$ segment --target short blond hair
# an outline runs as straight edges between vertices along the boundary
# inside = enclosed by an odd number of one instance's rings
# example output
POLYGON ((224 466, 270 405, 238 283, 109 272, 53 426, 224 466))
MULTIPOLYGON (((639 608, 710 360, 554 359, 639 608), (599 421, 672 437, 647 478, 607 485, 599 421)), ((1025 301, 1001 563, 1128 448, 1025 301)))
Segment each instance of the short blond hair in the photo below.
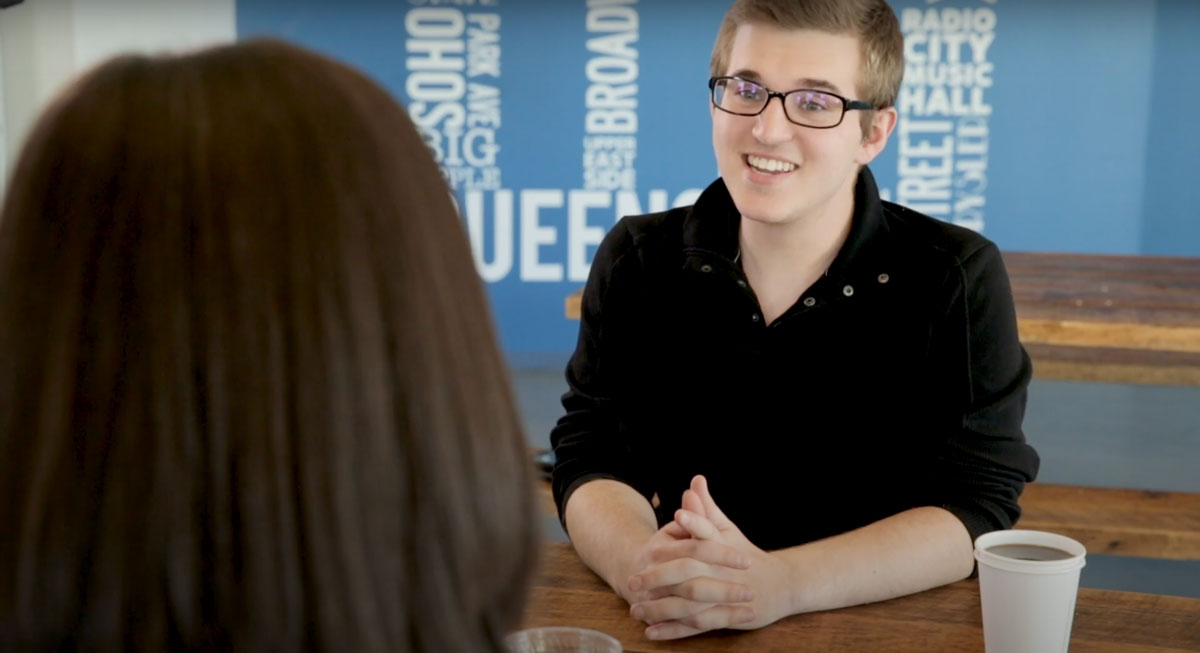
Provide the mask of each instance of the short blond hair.
MULTIPOLYGON (((895 105, 904 72, 903 36, 895 13, 884 0, 736 0, 727 12, 721 24, 711 57, 710 76, 726 75, 733 39, 738 27, 748 23, 758 23, 788 29, 813 29, 836 34, 849 34, 859 38, 862 61, 856 99, 866 102, 877 110, 895 105)), ((865 134, 873 118, 873 111, 864 111, 861 117, 861 124, 865 134)))

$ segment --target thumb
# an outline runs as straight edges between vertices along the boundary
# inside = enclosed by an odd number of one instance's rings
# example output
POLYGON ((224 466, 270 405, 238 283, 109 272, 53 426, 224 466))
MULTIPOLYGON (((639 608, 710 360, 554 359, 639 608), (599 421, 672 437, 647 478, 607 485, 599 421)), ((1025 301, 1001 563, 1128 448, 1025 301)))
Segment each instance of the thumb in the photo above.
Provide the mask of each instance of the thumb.
POLYGON ((698 475, 693 478, 690 491, 696 495, 703 507, 703 514, 720 530, 725 530, 736 527, 717 506, 709 490, 706 478, 702 475, 698 475))

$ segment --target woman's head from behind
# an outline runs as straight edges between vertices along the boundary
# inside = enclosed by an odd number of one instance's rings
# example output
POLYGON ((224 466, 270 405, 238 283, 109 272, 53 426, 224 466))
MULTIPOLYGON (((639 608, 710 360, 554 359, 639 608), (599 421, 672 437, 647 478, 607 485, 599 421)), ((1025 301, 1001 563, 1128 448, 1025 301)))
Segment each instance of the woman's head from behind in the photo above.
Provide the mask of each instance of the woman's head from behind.
POLYGON ((17 163, 0 222, 0 521, 0 644, 26 648, 210 648, 382 650, 478 650, 491 648, 518 615, 531 562, 535 529, 521 431, 466 241, 437 168, 404 111, 379 87, 344 65, 282 43, 259 40, 182 56, 126 57, 108 62, 76 82, 43 114, 17 163))

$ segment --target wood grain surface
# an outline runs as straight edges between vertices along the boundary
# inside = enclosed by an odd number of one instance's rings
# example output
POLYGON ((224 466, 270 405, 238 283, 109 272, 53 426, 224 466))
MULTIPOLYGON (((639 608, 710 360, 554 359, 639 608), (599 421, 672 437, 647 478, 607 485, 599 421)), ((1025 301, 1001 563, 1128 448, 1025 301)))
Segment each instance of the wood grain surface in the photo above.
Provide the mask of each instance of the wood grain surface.
MULTIPOLYGON (((627 605, 579 561, 568 543, 544 543, 540 569, 530 596, 523 627, 568 626, 591 628, 617 637, 628 652, 692 651, 715 652, 746 652, 805 651, 838 652, 887 651, 896 653, 942 651, 984 651, 977 580, 968 580, 891 601, 833 611, 794 616, 755 631, 722 631, 682 640, 659 642, 648 641, 643 634, 644 625, 628 616, 627 605)), ((1078 598, 1071 645, 1071 652, 1200 652, 1200 600, 1165 596, 1082 589, 1078 598)))
POLYGON ((1023 513, 1016 528, 1051 531, 1071 537, 1083 543, 1090 553, 1114 554, 1182 560, 1200 560, 1200 494, 1031 483, 1027 485, 1020 501, 1023 513))

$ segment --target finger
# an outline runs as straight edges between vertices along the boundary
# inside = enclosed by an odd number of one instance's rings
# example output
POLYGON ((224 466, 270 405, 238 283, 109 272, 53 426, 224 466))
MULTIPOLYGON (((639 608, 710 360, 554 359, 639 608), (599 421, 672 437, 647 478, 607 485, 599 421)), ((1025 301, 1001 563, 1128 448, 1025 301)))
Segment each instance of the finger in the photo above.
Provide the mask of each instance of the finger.
POLYGON ((682 582, 709 575, 714 567, 691 558, 680 558, 654 565, 630 576, 628 583, 629 590, 633 592, 652 591, 656 589, 676 585, 682 582))
POLYGON ((710 520, 721 530, 733 526, 732 520, 731 522, 718 507, 709 490, 707 479, 702 475, 698 475, 693 478, 690 490, 696 493, 704 507, 704 511, 697 514, 702 514, 710 520))
POLYGON ((647 601, 633 604, 630 609, 631 616, 650 625, 666 621, 676 620, 692 616, 713 606, 713 604, 695 601, 676 596, 669 596, 661 599, 647 601))
POLYGON ((678 620, 682 624, 703 631, 730 627, 753 621, 755 617, 755 610, 750 605, 717 605, 694 615, 678 620))
POLYGON ((687 626, 677 621, 672 621, 653 625, 645 629, 644 633, 649 640, 669 640, 689 637, 704 632, 704 631, 687 626))
POLYGON ((681 509, 675 512, 675 522, 681 526, 693 537, 704 540, 713 540, 720 538, 720 531, 713 522, 700 515, 686 510, 681 509))
POLYGON ((676 621, 663 622, 648 627, 644 632, 649 639, 656 640, 675 639, 692 636, 706 631, 734 626, 754 621, 755 615, 753 609, 743 606, 734 607, 730 606, 715 606, 698 614, 676 621))
POLYGON ((699 495, 690 489, 684 491, 681 503, 682 508, 706 517, 704 505, 699 495))
POLYGON ((643 602, 665 598, 673 595, 674 586, 664 586, 666 587, 653 588, 655 589, 643 593, 639 600, 643 602))
MULTIPOLYGON (((754 593, 749 586, 734 582, 705 577, 701 577, 670 586, 670 595, 691 601, 714 604, 719 603, 744 603, 754 600, 754 593)), ((676 615, 668 618, 678 618, 676 615)))
POLYGON ((686 539, 682 539, 655 546, 648 551, 649 560, 653 563, 662 563, 679 558, 692 558, 709 564, 738 569, 746 569, 750 567, 750 559, 736 548, 720 541, 696 539, 690 537, 686 539))
POLYGON ((674 521, 671 521, 661 528, 660 532, 673 540, 684 540, 691 539, 692 535, 681 525, 674 521))
MULTIPOLYGON (((691 558, 681 558, 650 567, 630 577, 629 587, 632 592, 651 592, 659 588, 675 586, 702 578, 743 588, 746 586, 719 578, 721 568, 697 561, 691 558)), ((672 594, 680 594, 680 590, 672 589, 672 594)))

